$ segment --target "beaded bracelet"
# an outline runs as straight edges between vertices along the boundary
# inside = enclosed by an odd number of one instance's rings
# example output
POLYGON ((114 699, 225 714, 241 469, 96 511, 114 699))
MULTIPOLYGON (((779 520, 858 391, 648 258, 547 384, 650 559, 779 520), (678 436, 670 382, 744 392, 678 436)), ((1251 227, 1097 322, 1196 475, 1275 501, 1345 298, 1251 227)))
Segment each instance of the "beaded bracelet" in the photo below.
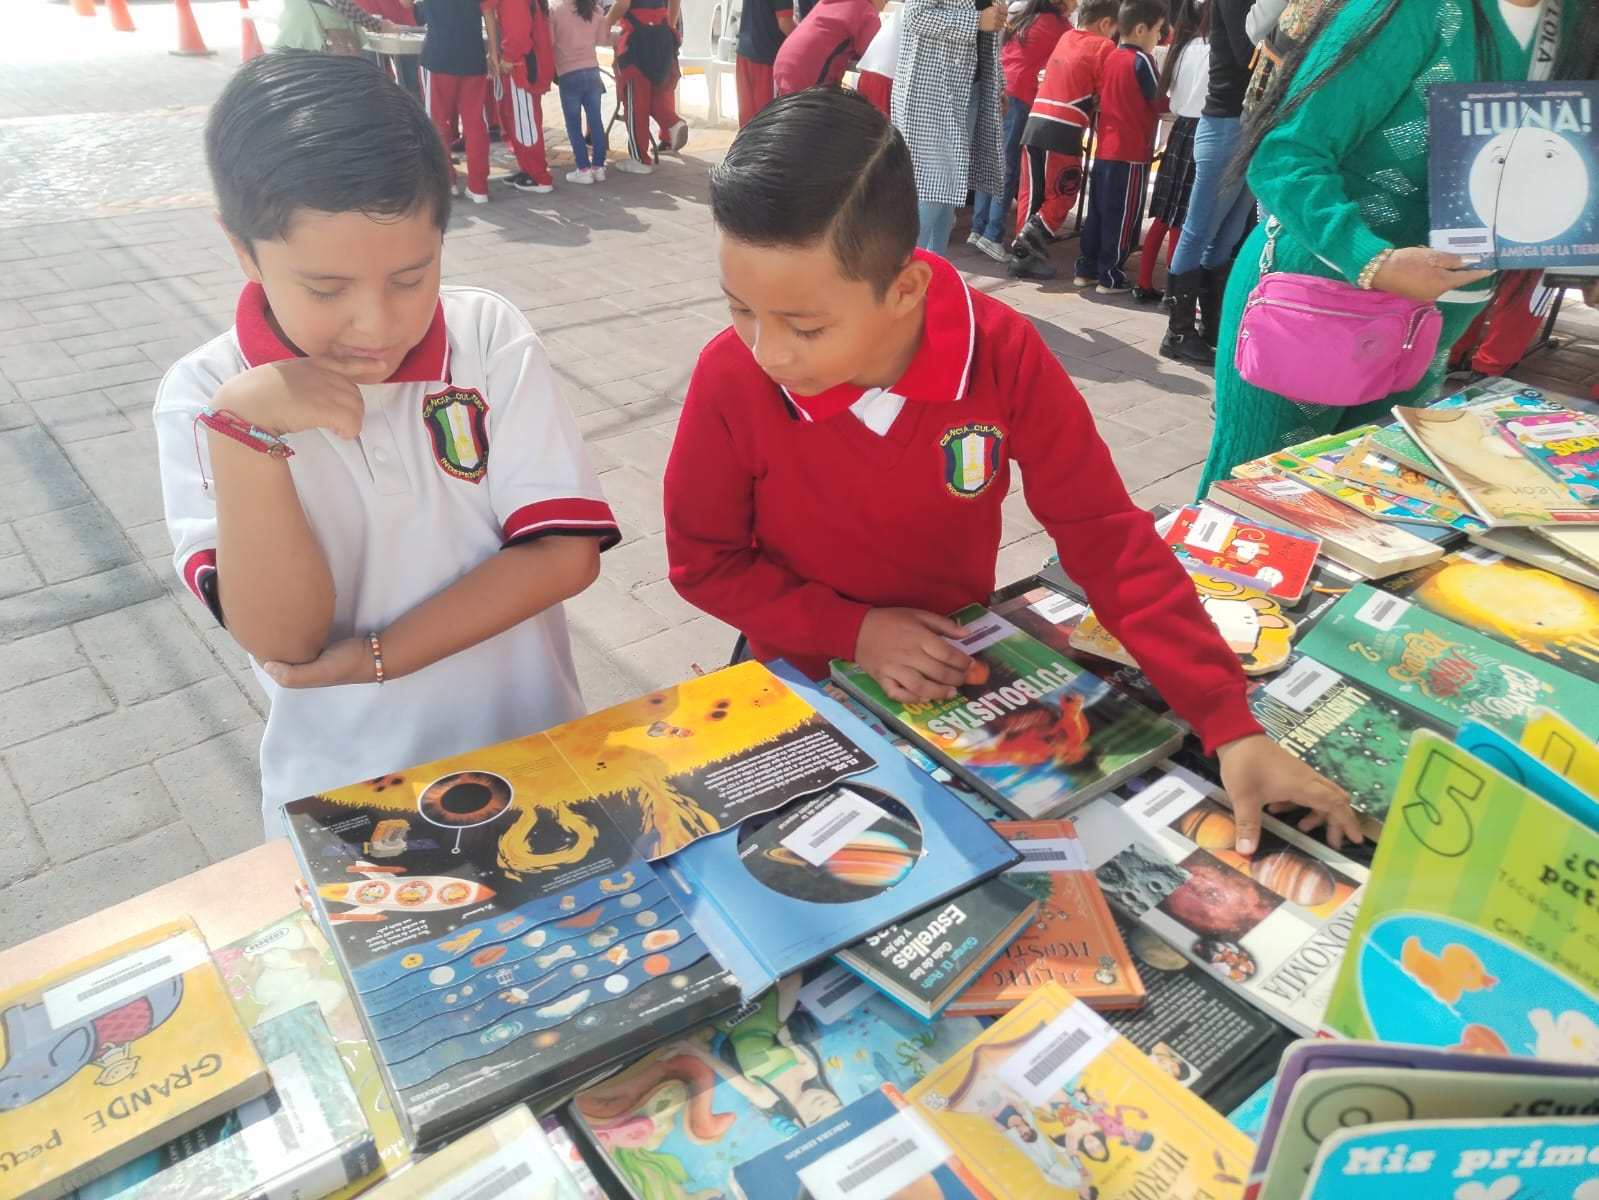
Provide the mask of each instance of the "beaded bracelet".
POLYGON ((1378 252, 1362 269, 1357 277, 1356 286, 1364 290, 1371 290, 1374 286, 1375 278, 1383 266, 1395 252, 1394 248, 1390 247, 1378 252))
POLYGON ((383 664, 380 638, 378 632, 372 630, 368 636, 374 664, 375 682, 381 685, 384 681, 385 676, 383 664))

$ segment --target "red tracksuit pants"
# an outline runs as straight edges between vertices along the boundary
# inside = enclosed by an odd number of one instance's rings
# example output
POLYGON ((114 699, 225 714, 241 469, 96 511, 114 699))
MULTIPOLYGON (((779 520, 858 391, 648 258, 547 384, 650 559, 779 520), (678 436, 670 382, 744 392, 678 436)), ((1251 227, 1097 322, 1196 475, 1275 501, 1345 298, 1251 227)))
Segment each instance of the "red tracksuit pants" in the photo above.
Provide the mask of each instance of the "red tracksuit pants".
POLYGON ((1018 192, 1017 234, 1032 215, 1037 215, 1052 237, 1059 232, 1075 209, 1082 184, 1082 156, 1055 152, 1024 144, 1022 148, 1021 173, 1018 192))
POLYGON ((540 183, 552 183, 542 131, 542 98, 529 90, 524 68, 518 68, 492 81, 498 99, 501 130, 509 142, 519 169, 540 183))
MULTIPOLYGON (((489 135, 485 107, 489 81, 487 76, 460 76, 422 70, 421 78, 425 104, 447 147, 451 138, 451 131, 459 120, 464 142, 468 190, 479 195, 487 195, 489 170, 489 135)), ((452 163, 452 184, 457 176, 452 163)))
POLYGON ((617 78, 617 86, 624 113, 630 156, 647 165, 653 162, 649 125, 653 118, 663 138, 668 129, 680 120, 675 104, 675 93, 681 74, 675 66, 671 76, 663 85, 655 86, 637 67, 623 67, 617 78))

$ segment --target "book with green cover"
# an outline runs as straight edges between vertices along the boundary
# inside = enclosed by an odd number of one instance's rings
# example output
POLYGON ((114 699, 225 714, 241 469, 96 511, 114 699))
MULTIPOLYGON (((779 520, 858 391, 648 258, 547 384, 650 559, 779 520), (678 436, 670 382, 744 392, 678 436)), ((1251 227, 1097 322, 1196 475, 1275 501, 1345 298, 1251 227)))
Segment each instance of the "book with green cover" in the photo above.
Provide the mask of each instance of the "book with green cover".
POLYGON ((1599 685, 1428 611, 1399 596, 1360 585, 1338 602, 1301 644, 1303 653, 1364 685, 1398 699, 1452 729, 1474 717, 1516 738, 1535 707, 1552 708, 1565 714, 1591 736, 1599 732, 1599 685))
POLYGON ((1599 869, 1599 830, 1575 819, 1434 733, 1421 730, 1413 743, 1324 1019, 1326 1029, 1349 1038, 1396 1041, 1501 1055, 1524 1055, 1564 1062, 1599 1062, 1599 912, 1593 876, 1599 869))
POLYGON ((1183 729, 1133 702, 1102 681, 984 607, 975 604, 952 615, 967 631, 956 644, 975 661, 953 699, 908 705, 891 700, 881 686, 857 663, 834 660, 833 678, 1002 808, 1024 819, 1058 815, 1108 789, 1174 749, 1182 740, 1183 729))

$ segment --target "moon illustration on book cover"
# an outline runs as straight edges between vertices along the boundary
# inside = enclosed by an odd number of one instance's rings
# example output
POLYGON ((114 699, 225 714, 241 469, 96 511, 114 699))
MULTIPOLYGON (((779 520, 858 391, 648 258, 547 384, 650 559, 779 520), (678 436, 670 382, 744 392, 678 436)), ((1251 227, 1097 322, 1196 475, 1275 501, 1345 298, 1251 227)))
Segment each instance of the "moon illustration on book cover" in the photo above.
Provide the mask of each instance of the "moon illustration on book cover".
POLYGON ((1503 237, 1522 243, 1540 243, 1560 238, 1583 214, 1589 202, 1590 183, 1583 157, 1567 138, 1553 131, 1534 128, 1516 128, 1499 132, 1477 153, 1467 179, 1470 200, 1483 223, 1503 237))

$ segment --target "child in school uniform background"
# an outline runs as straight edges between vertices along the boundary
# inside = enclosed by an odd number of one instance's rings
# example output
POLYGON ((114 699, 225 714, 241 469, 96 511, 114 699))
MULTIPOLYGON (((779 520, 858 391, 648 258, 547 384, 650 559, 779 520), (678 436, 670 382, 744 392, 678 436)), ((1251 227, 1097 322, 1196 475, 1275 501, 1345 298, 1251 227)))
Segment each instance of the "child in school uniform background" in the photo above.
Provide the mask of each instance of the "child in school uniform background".
POLYGON ((655 145, 650 136, 651 120, 659 127, 661 149, 681 150, 687 141, 687 125, 677 113, 675 95, 681 72, 678 65, 680 0, 615 0, 609 12, 608 20, 622 29, 616 41, 616 78, 628 139, 629 155, 616 161, 613 168, 624 173, 651 174, 655 159, 655 145))
POLYGON ((841 82, 851 61, 865 54, 882 26, 879 14, 885 0, 819 0, 784 41, 775 59, 773 71, 776 94, 785 94, 813 86, 837 84, 841 82))
POLYGON ((486 7, 492 35, 497 25, 500 53, 498 63, 491 63, 491 89, 498 104, 501 127, 510 142, 517 169, 506 181, 519 191, 543 194, 553 191, 553 180, 548 166, 543 127, 542 98, 553 84, 555 73, 554 48, 548 0, 492 0, 486 7))
MULTIPOLYGON (((488 202, 489 152, 489 128, 485 110, 489 100, 489 58, 485 43, 483 13, 497 0, 429 0, 426 6, 427 22, 420 61, 424 102, 446 146, 454 138, 454 130, 459 127, 464 145, 467 198, 476 204, 488 202)), ((454 163, 449 164, 451 186, 458 182, 454 163)))
POLYGON ((738 116, 740 128, 776 96, 774 65, 783 41, 797 27, 793 0, 742 0, 735 64, 738 116))

